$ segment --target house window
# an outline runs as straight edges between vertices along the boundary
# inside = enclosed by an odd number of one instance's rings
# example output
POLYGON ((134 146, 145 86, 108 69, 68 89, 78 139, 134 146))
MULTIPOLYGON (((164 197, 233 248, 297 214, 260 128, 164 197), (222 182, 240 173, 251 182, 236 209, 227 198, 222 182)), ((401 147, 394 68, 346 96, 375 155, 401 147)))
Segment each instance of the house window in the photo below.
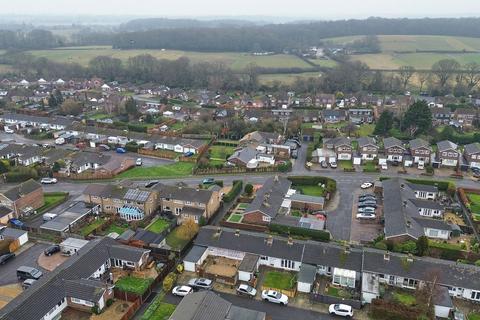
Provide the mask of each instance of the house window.
POLYGON ((472 291, 471 295, 471 299, 474 300, 480 300, 480 292, 478 291, 472 291))
POLYGON ((267 261, 268 261, 268 257, 266 256, 262 256, 261 255, 260 260, 267 261))
POLYGON ((295 267, 295 262, 293 261, 288 260, 284 259, 282 259, 281 264, 282 267, 285 268, 290 269, 294 269, 295 267))

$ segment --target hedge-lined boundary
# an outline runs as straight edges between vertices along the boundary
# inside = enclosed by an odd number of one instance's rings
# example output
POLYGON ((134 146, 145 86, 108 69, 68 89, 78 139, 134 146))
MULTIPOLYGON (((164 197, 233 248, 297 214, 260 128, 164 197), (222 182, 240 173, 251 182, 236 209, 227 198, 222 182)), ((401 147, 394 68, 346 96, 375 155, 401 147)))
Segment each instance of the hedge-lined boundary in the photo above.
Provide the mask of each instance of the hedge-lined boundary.
POLYGON ((302 185, 317 186, 320 184, 324 184, 325 186, 325 190, 329 193, 334 193, 336 190, 336 181, 333 179, 327 177, 317 176, 291 176, 287 179, 291 181, 293 185, 302 185))
POLYGON ((232 189, 226 194, 224 195, 223 200, 225 202, 230 202, 234 200, 236 196, 237 196, 242 192, 243 188, 243 181, 239 180, 234 180, 233 183, 232 189))
POLYGON ((322 230, 316 230, 303 228, 270 223, 268 226, 269 231, 283 235, 296 236, 308 237, 312 239, 317 241, 328 242, 330 239, 330 233, 326 231, 322 230))

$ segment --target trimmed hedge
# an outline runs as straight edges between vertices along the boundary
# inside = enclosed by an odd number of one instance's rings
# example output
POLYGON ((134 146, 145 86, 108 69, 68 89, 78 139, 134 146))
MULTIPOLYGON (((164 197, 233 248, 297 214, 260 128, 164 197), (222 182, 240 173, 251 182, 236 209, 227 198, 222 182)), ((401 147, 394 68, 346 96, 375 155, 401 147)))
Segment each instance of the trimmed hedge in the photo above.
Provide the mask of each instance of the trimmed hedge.
POLYGON ((334 193, 336 190, 336 181, 332 179, 327 177, 315 176, 293 176, 288 178, 292 183, 294 186, 297 185, 306 185, 317 186, 320 184, 324 184, 325 186, 325 190, 330 193, 334 193))
POLYGON ((243 188, 243 181, 239 180, 234 180, 233 183, 232 189, 226 194, 224 195, 223 200, 225 202, 230 202, 234 200, 236 196, 240 194, 242 192, 243 188))
POLYGON ((319 230, 315 230, 297 227, 283 225, 277 224, 272 224, 272 223, 268 225, 269 231, 284 235, 298 236, 307 237, 311 238, 313 240, 327 242, 330 240, 330 235, 327 231, 319 230))
MULTIPOLYGON (((407 181, 415 184, 426 185, 437 186, 440 192, 441 191, 448 192, 452 190, 453 189, 455 191, 456 187, 455 183, 447 181, 430 180, 414 179, 404 179, 407 181)), ((388 177, 380 177, 380 181, 383 181, 391 178, 388 177)))

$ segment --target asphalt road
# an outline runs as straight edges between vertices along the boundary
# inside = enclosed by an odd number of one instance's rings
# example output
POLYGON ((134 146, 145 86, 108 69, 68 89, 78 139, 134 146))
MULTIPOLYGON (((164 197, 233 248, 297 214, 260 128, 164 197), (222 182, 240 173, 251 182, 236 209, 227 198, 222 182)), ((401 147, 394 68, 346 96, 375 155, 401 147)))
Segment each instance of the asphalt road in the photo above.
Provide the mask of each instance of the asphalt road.
MULTIPOLYGON (((321 313, 289 306, 287 307, 271 303, 251 299, 234 295, 215 292, 221 297, 230 302, 234 305, 258 311, 264 312, 274 320, 292 320, 296 319, 307 320, 317 320, 338 319, 335 317, 321 313)), ((169 303, 177 305, 182 299, 167 293, 164 300, 169 303)))
POLYGON ((0 265, 0 286, 18 282, 17 281, 16 272, 17 268, 21 266, 25 266, 34 267, 40 270, 45 274, 47 271, 41 268, 37 263, 38 258, 48 246, 47 244, 37 243, 32 247, 21 253, 11 260, 4 265, 0 265))

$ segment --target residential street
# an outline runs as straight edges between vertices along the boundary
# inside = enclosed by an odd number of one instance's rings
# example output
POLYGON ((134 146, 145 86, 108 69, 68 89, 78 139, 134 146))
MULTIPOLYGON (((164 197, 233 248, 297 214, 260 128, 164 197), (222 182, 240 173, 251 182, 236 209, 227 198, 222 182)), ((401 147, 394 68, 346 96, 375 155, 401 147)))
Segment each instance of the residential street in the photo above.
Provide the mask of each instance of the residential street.
POLYGON ((42 269, 37 262, 39 255, 43 253, 44 249, 48 247, 48 244, 39 243, 35 243, 32 247, 27 249, 23 252, 19 254, 10 261, 4 265, 0 265, 0 286, 17 282, 16 270, 21 266, 27 266, 36 268, 40 270, 45 274, 46 270, 42 269))

